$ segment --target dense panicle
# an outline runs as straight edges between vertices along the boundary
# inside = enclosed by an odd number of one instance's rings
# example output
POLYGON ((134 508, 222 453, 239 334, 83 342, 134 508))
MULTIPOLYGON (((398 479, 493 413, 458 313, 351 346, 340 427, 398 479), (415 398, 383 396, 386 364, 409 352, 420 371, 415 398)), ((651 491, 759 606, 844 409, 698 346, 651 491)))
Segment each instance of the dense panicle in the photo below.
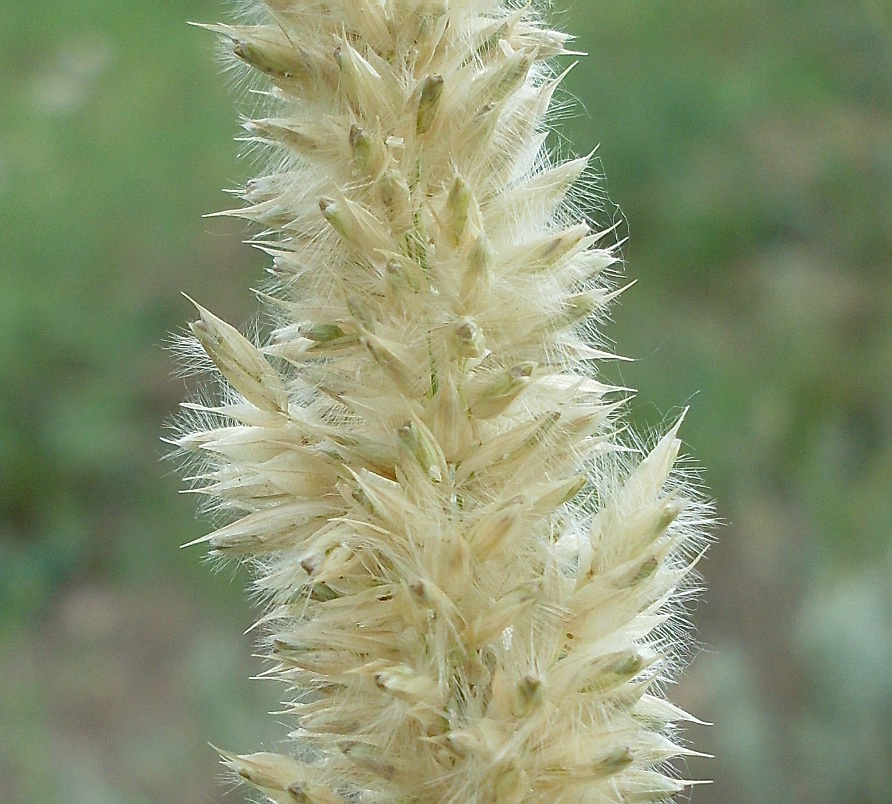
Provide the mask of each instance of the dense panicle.
POLYGON ((271 255, 273 282, 265 297, 277 323, 268 340, 259 346, 201 307, 191 330, 229 388, 219 404, 191 404, 177 443, 197 468, 193 483, 228 518, 204 539, 214 554, 249 562, 268 608, 263 619, 270 674, 288 682, 294 755, 221 753, 225 763, 274 802, 624 802, 665 800, 683 788, 666 763, 687 751, 673 740, 673 723, 687 716, 660 698, 660 683, 682 654, 673 602, 702 540, 706 509, 672 471, 679 448, 676 425, 645 457, 617 434, 622 392, 597 378, 597 362, 613 357, 591 338, 615 293, 604 273, 619 260, 608 235, 575 216, 569 200, 588 160, 554 162, 545 143, 548 108, 560 80, 549 60, 566 52, 568 37, 544 27, 531 8, 489 0, 268 0, 253 4, 246 24, 206 26, 223 38, 230 57, 254 75, 267 100, 265 112, 243 122, 245 138, 267 152, 269 170, 246 185, 238 214, 258 223, 257 245, 271 255))

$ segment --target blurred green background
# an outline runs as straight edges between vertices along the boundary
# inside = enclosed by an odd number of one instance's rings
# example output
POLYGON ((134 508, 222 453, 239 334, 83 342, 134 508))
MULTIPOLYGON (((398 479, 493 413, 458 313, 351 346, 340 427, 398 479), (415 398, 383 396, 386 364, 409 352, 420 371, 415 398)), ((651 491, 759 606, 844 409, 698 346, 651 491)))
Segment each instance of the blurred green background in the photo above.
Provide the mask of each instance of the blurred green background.
MULTIPOLYGON (((578 0, 556 20, 589 54, 567 84, 584 108, 561 132, 581 152, 599 142, 607 193, 629 222, 628 273, 640 281, 616 310, 610 333, 619 351, 638 359, 613 376, 640 390, 631 410, 640 427, 657 428, 690 402, 684 435, 727 524, 702 567, 708 589, 695 617, 703 650, 671 695, 715 727, 689 729, 689 738, 716 760, 691 759, 683 773, 715 781, 692 791, 692 802, 892 802, 892 9, 889 0, 803 0, 696 3, 673 0, 578 0)), ((247 322, 257 310, 248 289, 262 276, 263 259, 240 243, 249 233, 236 222, 199 217, 232 203, 221 191, 250 176, 250 165, 237 158, 235 102, 213 57, 213 37, 185 26, 185 20, 215 21, 226 13, 221 3, 200 0, 160 3, 57 0, 26 4, 3 0, 0 6, 0 375, 0 750, 3 801, 127 804, 242 800, 217 782, 216 758, 206 741, 244 751, 273 746, 285 729, 265 713, 277 705, 274 686, 247 680, 260 669, 242 632, 252 620, 239 571, 210 572, 197 549, 177 548, 203 532, 159 441, 163 423, 187 392, 162 344, 192 316, 181 289, 233 322, 247 322)))

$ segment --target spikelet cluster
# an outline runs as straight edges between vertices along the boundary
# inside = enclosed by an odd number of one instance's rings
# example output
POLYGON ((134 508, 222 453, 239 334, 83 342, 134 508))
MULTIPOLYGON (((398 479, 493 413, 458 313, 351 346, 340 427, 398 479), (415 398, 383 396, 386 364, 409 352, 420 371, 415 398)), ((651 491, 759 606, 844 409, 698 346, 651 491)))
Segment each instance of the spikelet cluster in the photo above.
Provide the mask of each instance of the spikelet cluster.
POLYGON ((607 279, 619 256, 570 200, 588 161, 555 159, 546 144, 547 116, 561 78, 551 61, 568 52, 568 37, 543 25, 530 5, 488 0, 267 0, 253 3, 241 24, 205 26, 220 35, 233 60, 249 67, 265 111, 244 122, 246 138, 265 154, 267 171, 246 185, 238 215, 260 224, 256 244, 272 257, 272 280, 264 298, 275 322, 267 341, 255 343, 201 307, 191 335, 221 377, 222 399, 187 404, 176 443, 196 468, 193 481, 225 523, 203 539, 215 554, 250 563, 264 608, 262 647, 271 675, 287 683, 294 744, 290 754, 223 754, 224 762, 273 802, 429 802, 438 804, 663 801, 684 788, 668 763, 687 752, 673 738, 675 722, 689 717, 661 697, 660 684, 678 666, 684 640, 678 601, 699 548, 708 511, 673 470, 679 448, 676 425, 648 452, 621 435, 617 417, 623 391, 598 380, 598 362, 611 358, 594 330, 617 291, 607 279))

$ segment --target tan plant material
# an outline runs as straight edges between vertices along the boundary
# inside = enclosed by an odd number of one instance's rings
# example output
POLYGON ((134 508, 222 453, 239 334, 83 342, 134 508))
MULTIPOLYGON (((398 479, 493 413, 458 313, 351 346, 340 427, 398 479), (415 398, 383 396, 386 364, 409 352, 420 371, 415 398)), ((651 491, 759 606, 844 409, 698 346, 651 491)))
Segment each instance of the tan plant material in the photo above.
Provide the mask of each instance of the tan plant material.
POLYGON ((195 468, 193 481, 226 523, 202 539, 214 554, 247 562, 254 571, 254 590, 265 603, 262 644, 271 675, 287 682, 293 755, 221 753, 226 765, 274 802, 497 802, 629 802, 666 800, 685 787, 667 763, 688 751, 675 740, 674 723, 689 716, 660 697, 662 682, 678 669, 686 645, 680 609, 710 513, 674 467, 679 449, 678 423, 648 451, 619 425, 623 391, 599 378, 599 363, 615 358, 598 338, 619 270, 618 246, 582 216, 588 159, 557 160, 546 141, 549 108, 561 78, 552 61, 568 52, 569 37, 543 25, 534 6, 483 0, 269 0, 249 4, 242 25, 214 25, 232 60, 247 66, 265 111, 244 122, 247 138, 265 158, 266 170, 243 189, 244 206, 231 212, 260 224, 256 244, 273 258, 265 300, 276 323, 266 342, 254 343, 201 307, 191 333, 221 376, 222 399, 187 405, 176 442, 195 468))

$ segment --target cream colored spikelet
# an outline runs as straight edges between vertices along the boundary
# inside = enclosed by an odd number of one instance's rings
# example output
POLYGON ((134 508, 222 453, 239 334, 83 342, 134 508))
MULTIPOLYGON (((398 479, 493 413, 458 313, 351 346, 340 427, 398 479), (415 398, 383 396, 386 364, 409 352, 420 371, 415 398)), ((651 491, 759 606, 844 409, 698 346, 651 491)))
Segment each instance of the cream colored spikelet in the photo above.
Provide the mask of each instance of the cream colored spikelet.
POLYGON ((610 233, 590 226, 569 199, 588 162, 552 158, 546 136, 549 107, 561 78, 551 61, 568 52, 568 37, 544 27, 532 5, 486 0, 254 0, 240 25, 212 25, 234 60, 249 67, 265 112, 245 122, 246 139, 266 157, 267 170, 243 189, 244 207, 231 212, 260 224, 256 245, 272 256, 272 281, 264 297, 277 324, 261 346, 202 308, 191 333, 218 371, 225 389, 219 402, 187 405, 177 443, 195 471, 193 481, 226 524, 203 538, 214 554, 249 563, 266 609, 262 621, 269 674, 288 684, 292 755, 221 753, 225 764, 275 803, 428 802, 435 804, 666 801, 689 783, 676 779, 670 761, 689 752, 676 741, 674 724, 690 716, 661 698, 661 685, 679 665, 686 643, 679 614, 710 512, 673 468, 679 448, 676 425, 648 452, 622 432, 617 419, 623 391, 599 380, 598 363, 611 359, 594 330, 616 293, 607 278, 619 268, 610 233))

